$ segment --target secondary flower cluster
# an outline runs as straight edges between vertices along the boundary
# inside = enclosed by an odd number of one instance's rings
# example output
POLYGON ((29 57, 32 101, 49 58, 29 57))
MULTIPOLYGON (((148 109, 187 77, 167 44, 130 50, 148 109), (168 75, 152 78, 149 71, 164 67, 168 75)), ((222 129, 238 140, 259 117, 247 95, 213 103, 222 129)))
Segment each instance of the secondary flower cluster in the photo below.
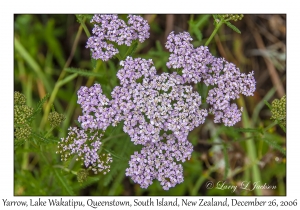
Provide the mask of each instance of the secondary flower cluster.
POLYGON ((208 86, 213 86, 213 88, 209 90, 206 102, 212 106, 209 111, 215 115, 214 122, 217 123, 223 122, 227 126, 232 126, 236 123, 241 120, 241 112, 235 103, 230 103, 230 101, 239 98, 240 94, 251 96, 255 90, 255 85, 256 83, 252 72, 248 74, 242 73, 240 71, 234 64, 228 62, 223 58, 219 58, 212 56, 207 47, 201 46, 195 49, 191 43, 192 39, 188 32, 184 32, 176 35, 172 31, 167 39, 166 46, 170 53, 171 53, 167 64, 167 68, 182 69, 182 76, 185 83, 198 83, 202 81, 208 86))
POLYGON ((100 148, 101 144, 100 138, 104 135, 97 131, 86 130, 81 130, 75 127, 70 127, 68 135, 66 138, 62 138, 58 145, 58 149, 57 153, 61 154, 61 161, 67 161, 70 156, 78 155, 76 161, 82 161, 82 165, 83 165, 87 168, 92 170, 96 175, 99 171, 105 174, 109 172, 110 166, 112 159, 110 154, 102 154, 101 156, 97 153, 100 148))
POLYGON ((280 100, 276 99, 272 102, 271 113, 272 114, 271 119, 273 120, 277 120, 282 126, 286 127, 286 96, 283 96, 280 100))
POLYGON ((55 111, 54 111, 50 113, 49 112, 48 120, 50 123, 51 127, 55 127, 60 125, 62 121, 66 120, 65 119, 65 116, 62 114, 60 114, 55 111))
POLYGON ((26 141, 30 136, 32 132, 32 130, 30 126, 30 122, 28 120, 33 113, 33 108, 30 107, 26 105, 26 100, 25 95, 20 93, 16 91, 15 93, 14 91, 14 139, 18 141, 20 140, 24 140, 26 141))
POLYGON ((86 47, 91 49, 93 59, 100 59, 104 61, 108 60, 115 55, 119 53, 118 49, 116 49, 112 43, 113 41, 119 45, 125 44, 129 47, 133 41, 138 39, 140 42, 144 42, 150 35, 149 31, 150 27, 146 20, 144 20, 141 16, 131 15, 128 16, 128 26, 123 20, 118 18, 118 15, 94 15, 91 21, 95 25, 92 31, 93 35, 88 39, 86 47))

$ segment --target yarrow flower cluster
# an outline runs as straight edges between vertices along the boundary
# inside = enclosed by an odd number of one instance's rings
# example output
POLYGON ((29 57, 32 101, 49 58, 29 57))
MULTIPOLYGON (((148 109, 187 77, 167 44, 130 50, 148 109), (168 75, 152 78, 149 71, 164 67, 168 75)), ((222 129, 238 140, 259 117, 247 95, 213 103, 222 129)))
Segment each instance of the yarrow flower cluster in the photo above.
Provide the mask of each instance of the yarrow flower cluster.
MULTIPOLYGON (((105 130, 109 124, 116 125, 119 121, 124 121, 123 131, 131 137, 134 144, 139 144, 144 146, 141 152, 144 154, 143 158, 148 159, 147 152, 154 151, 158 148, 162 148, 163 152, 157 156, 149 156, 149 161, 157 162, 160 168, 153 168, 149 179, 146 173, 150 173, 148 169, 138 170, 131 168, 127 169, 127 175, 132 177, 135 182, 141 184, 141 187, 147 187, 151 184, 153 179, 158 179, 165 190, 182 182, 184 176, 177 173, 182 173, 182 166, 176 162, 180 161, 184 162, 186 158, 190 157, 192 150, 192 146, 187 140, 188 133, 196 127, 203 123, 207 114, 206 110, 200 108, 201 102, 201 98, 199 94, 193 91, 192 87, 188 85, 184 85, 184 81, 182 77, 176 73, 169 74, 165 73, 157 76, 152 60, 128 57, 119 64, 123 67, 116 73, 121 85, 115 87, 111 94, 112 99, 110 101, 103 93, 100 85, 96 84, 89 88, 82 86, 78 92, 78 102, 81 106, 83 110, 83 116, 80 116, 78 120, 84 129, 98 129, 105 130), (161 133, 165 133, 169 131, 173 134, 162 137, 161 133), (135 175, 131 176, 133 172, 135 175)), ((139 166, 141 169, 147 166, 148 162, 143 159, 144 165, 139 166)), ((136 161, 132 155, 131 166, 136 161)))
POLYGON ((138 40, 143 43, 150 35, 149 31, 150 27, 146 20, 144 20, 141 16, 131 15, 128 16, 128 23, 126 24, 123 20, 118 18, 118 15, 94 15, 91 21, 95 25, 92 31, 93 35, 88 39, 86 47, 91 49, 93 59, 100 59, 106 61, 113 57, 115 55, 119 53, 118 49, 116 49, 112 43, 113 42, 119 45, 125 44, 129 47, 134 40, 138 40))
POLYGON ((186 140, 189 131, 203 123, 207 114, 206 110, 200 109, 201 102, 201 98, 198 93, 193 91, 191 86, 183 86, 183 81, 181 76, 175 73, 170 74, 164 73, 160 75, 156 75, 156 71, 151 60, 139 59, 141 58, 133 59, 129 56, 125 61, 120 64, 124 67, 118 71, 117 77, 121 80, 121 87, 116 87, 112 93, 113 103, 116 107, 120 107, 124 104, 130 104, 127 106, 131 110, 123 112, 124 120, 124 132, 128 133, 135 144, 140 144, 145 145, 148 141, 157 142, 161 131, 172 131, 177 138, 182 141, 186 140), (132 75, 132 78, 138 79, 144 77, 141 83, 127 78, 127 75, 132 75))
POLYGON ((271 113, 272 114, 271 119, 273 120, 277 120, 282 126, 286 127, 286 96, 283 96, 280 100, 276 99, 272 102, 271 113))
MULTIPOLYGON (((209 52, 208 48, 203 46, 196 48, 191 44, 192 39, 187 31, 176 35, 172 32, 168 37, 166 47, 171 53, 166 67, 179 70, 183 73, 165 73, 158 75, 151 59, 133 58, 129 56, 124 60, 120 62, 121 69, 116 73, 121 85, 115 87, 111 93, 111 101, 103 92, 99 83, 89 87, 81 87, 78 91, 78 102, 82 109, 82 115, 77 118, 83 130, 71 127, 68 137, 60 143, 59 148, 63 161, 71 155, 77 154, 86 167, 90 167, 93 171, 98 172, 110 169, 105 165, 112 161, 109 155, 104 161, 97 153, 101 144, 100 137, 103 135, 97 132, 104 132, 110 125, 115 126, 123 120, 123 131, 129 135, 133 144, 142 145, 142 150, 133 154, 126 170, 126 176, 130 176, 134 182, 145 188, 152 184, 153 180, 157 179, 165 190, 175 186, 183 181, 183 166, 179 163, 191 158, 193 146, 187 139, 189 132, 203 123, 208 114, 207 110, 201 108, 201 97, 193 88, 193 84, 203 82, 208 86, 212 86, 205 101, 211 105, 209 111, 215 115, 214 121, 218 123, 222 122, 227 126, 231 126, 240 121, 241 111, 236 104, 230 102, 243 94, 247 96, 253 95, 255 88, 255 81, 252 72, 247 75, 243 73, 233 64, 228 62, 223 58, 216 58, 209 52)), ((149 37, 149 24, 139 16, 129 15, 128 25, 116 15, 95 15, 92 20, 95 25, 93 31, 94 36, 90 37, 87 43, 87 47, 91 48, 93 59, 107 60, 119 52, 112 43, 131 45, 132 41, 137 39, 142 42, 149 37)))
POLYGON ((60 114, 55 111, 54 111, 50 113, 49 112, 48 120, 50 123, 51 127, 55 127, 61 124, 61 122, 65 120, 65 116, 62 114, 60 114))
POLYGON ((26 141, 30 136, 32 132, 28 119, 30 118, 33 113, 33 108, 30 107, 26 105, 26 99, 25 95, 15 91, 14 94, 14 136, 15 140, 19 141, 20 140, 24 140, 26 141))
POLYGON ((76 128, 77 127, 70 127, 69 130, 68 137, 62 138, 58 145, 58 149, 57 153, 61 154, 61 161, 67 161, 70 156, 78 155, 76 161, 82 161, 82 165, 91 170, 96 174, 100 172, 106 174, 110 169, 110 164, 112 161, 111 155, 103 153, 101 156, 97 153, 102 143, 99 139, 104 135, 98 131, 90 131, 90 132, 76 128))
POLYGON ((239 69, 233 64, 228 62, 223 58, 216 58, 210 53, 207 47, 201 46, 195 49, 191 43, 192 39, 188 32, 183 32, 176 35, 172 31, 167 39, 166 46, 170 53, 171 53, 167 64, 167 68, 182 69, 182 76, 185 83, 198 83, 202 81, 208 86, 213 86, 213 88, 209 90, 206 102, 212 106, 209 111, 215 115, 214 122, 217 123, 223 122, 227 126, 232 126, 241 120, 241 112, 235 103, 230 103, 230 101, 239 98, 240 94, 251 96, 255 90, 255 85, 254 72, 250 72, 247 76, 245 73, 241 73, 239 69))
POLYGON ((220 16, 224 19, 232 20, 236 21, 240 20, 245 16, 242 14, 225 14, 221 15, 217 15, 220 16))

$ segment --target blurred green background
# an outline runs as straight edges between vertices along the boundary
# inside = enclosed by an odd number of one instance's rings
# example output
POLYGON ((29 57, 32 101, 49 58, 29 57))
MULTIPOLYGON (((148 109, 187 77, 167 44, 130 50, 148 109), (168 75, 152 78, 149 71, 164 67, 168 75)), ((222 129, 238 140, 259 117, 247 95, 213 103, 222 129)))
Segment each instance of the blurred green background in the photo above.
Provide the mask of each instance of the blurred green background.
MULTIPOLYGON (((14 148, 14 195, 209 195, 286 195, 286 158, 276 146, 285 150, 286 136, 279 126, 269 128, 271 113, 264 101, 271 103, 274 99, 283 97, 286 90, 286 16, 275 14, 261 15, 244 15, 243 20, 232 23, 240 29, 241 35, 223 25, 208 47, 213 55, 222 57, 238 66, 242 72, 247 73, 254 70, 257 83, 257 89, 253 97, 241 97, 236 101, 243 109, 243 120, 233 127, 226 127, 220 124, 214 124, 212 116, 208 117, 205 123, 191 132, 188 138, 194 146, 192 158, 184 163, 184 182, 167 191, 163 190, 157 181, 147 189, 142 189, 124 175, 131 155, 141 147, 133 145, 127 134, 123 133, 121 123, 116 128, 109 126, 103 138, 107 139, 104 145, 106 149, 112 153, 114 161, 111 166, 111 172, 106 175, 90 175, 84 183, 78 183, 76 173, 81 167, 74 159, 65 164, 60 161, 60 157, 56 153, 57 141, 44 141, 34 135, 23 144, 14 148), (276 186, 276 189, 244 190, 238 188, 233 193, 231 189, 223 190, 216 188, 218 182, 231 186, 239 186, 244 182, 250 182, 250 185, 258 181, 262 185, 276 186), (262 134, 243 132, 237 128, 254 128, 265 129, 262 134), (211 189, 205 188, 209 180, 216 185, 211 189), (274 142, 273 147, 265 141, 274 142)), ((36 107, 38 103, 47 93, 52 94, 53 106, 57 112, 64 114, 66 118, 60 127, 52 130, 50 135, 55 139, 66 137, 68 127, 76 125, 76 121, 82 110, 77 103, 77 90, 82 86, 90 86, 96 82, 100 83, 107 98, 115 86, 119 84, 116 75, 119 68, 118 60, 112 59, 107 62, 91 61, 89 49, 85 48, 87 38, 87 31, 91 32, 93 26, 88 20, 78 21, 75 15, 46 15, 31 15, 22 14, 14 16, 14 90, 25 94, 28 106, 36 107), (69 67, 89 70, 91 76, 84 77, 64 70, 69 67)), ((139 45, 133 57, 152 58, 158 73, 171 71, 165 66, 169 55, 164 46, 166 38, 171 31, 179 32, 188 31, 194 39, 193 43, 195 47, 203 45, 213 31, 214 27, 212 15, 207 14, 187 15, 156 15, 148 14, 143 16, 150 24, 150 38, 139 45)), ((47 119, 52 103, 46 103, 31 125, 36 134, 42 136, 50 130, 50 125, 47 119)), ((124 55, 128 47, 120 46, 120 53, 124 55)), ((201 90, 201 86, 195 86, 195 90, 201 90)), ((127 15, 121 15, 125 20, 127 15)))

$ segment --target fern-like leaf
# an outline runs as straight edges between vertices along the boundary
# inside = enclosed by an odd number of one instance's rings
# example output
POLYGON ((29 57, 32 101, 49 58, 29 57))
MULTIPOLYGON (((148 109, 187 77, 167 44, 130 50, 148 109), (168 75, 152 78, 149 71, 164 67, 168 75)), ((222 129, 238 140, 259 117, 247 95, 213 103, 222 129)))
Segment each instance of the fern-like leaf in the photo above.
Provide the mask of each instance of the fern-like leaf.
POLYGON ((33 138, 34 138, 40 143, 47 143, 45 144, 52 143, 56 143, 60 141, 59 138, 54 138, 46 137, 48 138, 44 137, 44 135, 43 134, 32 132, 32 134, 33 138))
POLYGON ((229 22, 225 22, 226 25, 233 30, 238 33, 241 34, 241 31, 235 26, 229 22))
POLYGON ((28 119, 29 122, 31 122, 35 117, 42 109, 43 105, 48 99, 50 96, 49 92, 48 94, 45 95, 44 98, 43 98, 38 102, 37 106, 33 112, 33 113, 28 119))

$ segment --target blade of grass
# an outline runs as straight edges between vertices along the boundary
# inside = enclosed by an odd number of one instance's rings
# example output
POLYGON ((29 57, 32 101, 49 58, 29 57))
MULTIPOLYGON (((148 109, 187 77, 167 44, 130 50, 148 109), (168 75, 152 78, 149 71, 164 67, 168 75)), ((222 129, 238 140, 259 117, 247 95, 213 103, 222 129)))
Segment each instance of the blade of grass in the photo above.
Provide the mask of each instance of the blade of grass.
MULTIPOLYGON (((255 162, 257 159, 256 149, 253 138, 252 140, 248 140, 245 142, 247 150, 247 154, 250 159, 251 162, 255 162)), ((244 107, 244 110, 242 116, 242 122, 244 127, 249 128, 252 126, 250 121, 249 117, 245 104, 244 98, 242 97, 241 96, 238 100, 239 105, 242 107, 244 107)), ((251 167, 253 183, 254 182, 261 182, 261 178, 260 171, 258 167, 258 165, 254 165, 251 167)), ((255 188, 255 191, 256 195, 262 195, 262 193, 261 189, 255 188)), ((245 133, 245 137, 251 136, 251 134, 247 133, 245 133)))
POLYGON ((56 171, 58 170, 54 168, 54 173, 62 185, 69 195, 73 196, 75 195, 73 191, 70 187, 64 180, 64 178, 62 178, 58 171, 56 171))
POLYGON ((224 171, 225 169, 224 176, 224 180, 226 180, 229 172, 230 167, 229 162, 228 154, 226 146, 226 144, 223 144, 223 152, 225 163, 225 167, 224 171))
MULTIPOLYGON (((59 89, 62 85, 58 84, 62 80, 66 73, 65 69, 69 66, 72 60, 76 50, 83 28, 82 24, 81 24, 78 29, 75 39, 73 43, 72 49, 67 61, 64 66, 56 83, 54 89, 51 94, 49 101, 46 106, 41 124, 40 125, 41 130, 44 127, 50 111, 51 106, 54 102, 54 100, 59 89)), ((69 76, 70 77, 73 75, 69 76)), ((49 92, 51 92, 50 90, 49 92)))
POLYGON ((51 84, 49 83, 49 79, 45 76, 40 67, 37 63, 30 55, 27 51, 19 41, 16 37, 14 40, 14 46, 16 50, 29 65, 32 69, 37 75, 39 79, 41 79, 46 88, 48 92, 51 92, 51 84))
POLYGON ((256 106, 253 112, 252 119, 254 125, 258 124, 257 123, 257 119, 258 121, 259 114, 261 110, 265 105, 264 101, 269 101, 276 92, 276 88, 274 86, 273 88, 268 91, 268 92, 264 97, 256 106))

